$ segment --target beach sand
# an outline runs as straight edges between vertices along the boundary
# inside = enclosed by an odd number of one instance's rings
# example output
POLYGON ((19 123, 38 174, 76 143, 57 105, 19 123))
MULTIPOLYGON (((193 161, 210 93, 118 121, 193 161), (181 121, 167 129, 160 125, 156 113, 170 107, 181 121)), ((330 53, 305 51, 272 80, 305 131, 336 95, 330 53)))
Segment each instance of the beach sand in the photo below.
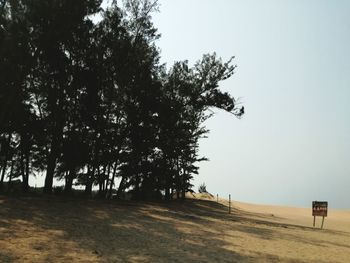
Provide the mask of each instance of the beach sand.
MULTIPOLYGON (((232 213, 228 214, 227 200, 220 199, 218 204, 212 196, 196 194, 184 202, 178 201, 166 203, 81 200, 54 197, 50 198, 40 198, 26 197, 16 198, 0 196, 0 262, 350 262, 350 211, 330 210, 324 224, 324 230, 312 227, 313 219, 311 215, 311 209, 249 204, 233 201, 232 213)), ((317 218, 317 227, 321 222, 321 218, 317 218)))

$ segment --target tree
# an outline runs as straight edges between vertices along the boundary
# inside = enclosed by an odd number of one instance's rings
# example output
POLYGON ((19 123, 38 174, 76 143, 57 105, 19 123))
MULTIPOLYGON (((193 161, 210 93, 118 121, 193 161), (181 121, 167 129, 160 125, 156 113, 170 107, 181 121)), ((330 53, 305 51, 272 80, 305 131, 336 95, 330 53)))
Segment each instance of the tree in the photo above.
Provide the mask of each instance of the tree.
POLYGON ((237 107, 236 100, 228 94, 219 90, 219 82, 231 77, 235 68, 231 60, 224 62, 214 54, 205 56, 190 69, 187 61, 177 62, 168 70, 160 62, 160 53, 155 42, 160 36, 152 22, 152 13, 158 10, 158 2, 151 0, 125 0, 123 6, 118 6, 115 0, 105 11, 100 8, 101 0, 55 0, 49 1, 23 0, 1 0, 0 6, 0 188, 8 175, 10 181, 18 177, 22 179, 23 191, 29 191, 28 178, 38 172, 46 172, 44 192, 48 194, 52 192, 54 178, 65 181, 65 193, 70 194, 75 184, 84 185, 86 195, 91 197, 93 187, 98 187, 100 198, 111 198, 114 190, 120 198, 125 191, 132 191, 134 199, 159 198, 171 199, 175 193, 184 198, 187 191, 191 191, 193 175, 198 174, 198 162, 208 160, 198 155, 199 139, 209 132, 202 123, 213 115, 209 109, 213 107, 220 108, 238 117, 244 113, 244 108, 237 107), (92 17, 97 14, 102 18, 96 22, 92 17))
POLYGON ((206 186, 203 182, 199 187, 198 190, 199 193, 207 193, 206 186))

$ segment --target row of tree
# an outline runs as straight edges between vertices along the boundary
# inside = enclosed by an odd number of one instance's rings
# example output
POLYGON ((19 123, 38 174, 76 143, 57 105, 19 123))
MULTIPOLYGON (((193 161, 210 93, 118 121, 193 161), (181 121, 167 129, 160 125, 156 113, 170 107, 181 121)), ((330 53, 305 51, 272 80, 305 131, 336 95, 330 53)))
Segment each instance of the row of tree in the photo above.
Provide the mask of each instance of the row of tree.
POLYGON ((239 117, 244 113, 244 109, 237 106, 234 98, 218 89, 218 83, 228 78, 233 74, 235 67, 230 61, 224 62, 214 54, 206 55, 191 68, 186 61, 177 62, 168 70, 159 62, 161 53, 154 42, 160 37, 151 20, 152 13, 158 9, 157 1, 147 0, 129 0, 120 5, 114 2, 106 9, 101 8, 101 0, 0 0, 0 190, 4 188, 4 182, 20 178, 24 193, 29 189, 29 177, 45 172, 44 193, 52 193, 54 177, 65 181, 64 192, 71 193, 73 185, 84 185, 86 194, 91 195, 93 186, 98 186, 100 196, 109 198, 115 193, 119 198, 126 190, 133 191, 133 198, 171 198, 175 192, 182 195, 191 188, 191 177, 199 172, 196 163, 206 159, 198 157, 198 140, 208 132, 203 125, 204 121, 211 116, 210 107, 223 109, 239 117))

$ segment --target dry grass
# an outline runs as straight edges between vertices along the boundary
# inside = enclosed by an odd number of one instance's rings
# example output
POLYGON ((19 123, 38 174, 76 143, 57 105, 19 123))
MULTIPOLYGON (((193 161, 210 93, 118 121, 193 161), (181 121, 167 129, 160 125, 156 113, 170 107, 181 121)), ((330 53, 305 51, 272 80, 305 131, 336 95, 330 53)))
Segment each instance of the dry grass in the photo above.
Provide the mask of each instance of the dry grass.
MULTIPOLYGON (((305 211, 300 209, 258 206, 236 203, 231 215, 227 214, 226 200, 219 203, 209 200, 190 199, 185 202, 161 203, 107 202, 63 199, 55 198, 12 198, 0 196, 0 262, 350 262, 350 229, 347 224, 350 220, 350 212, 341 212, 342 216, 330 213, 325 224, 326 230, 312 229, 312 217, 304 215, 305 211)), ((213 199, 207 195, 206 199, 213 199)))

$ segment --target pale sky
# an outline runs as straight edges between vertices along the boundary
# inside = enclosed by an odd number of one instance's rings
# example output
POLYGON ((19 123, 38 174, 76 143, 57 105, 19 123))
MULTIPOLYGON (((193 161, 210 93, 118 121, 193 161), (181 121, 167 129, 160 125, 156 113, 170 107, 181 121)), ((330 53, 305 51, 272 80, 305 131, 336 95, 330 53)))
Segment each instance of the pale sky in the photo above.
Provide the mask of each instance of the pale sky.
MULTIPOLYGON (((310 207, 313 200, 322 200, 329 201, 329 208, 350 208, 350 1, 332 0, 284 0, 160 0, 160 13, 154 14, 154 22, 162 36, 157 44, 162 49, 162 61, 170 67, 174 61, 187 59, 192 64, 203 56, 201 54, 215 52, 225 60, 234 55, 238 68, 232 77, 221 84, 222 89, 239 98, 245 107, 246 113, 242 119, 238 120, 230 114, 217 110, 217 114, 205 124, 211 130, 208 139, 203 139, 200 144, 200 153, 211 160, 200 164, 200 174, 194 177, 195 192, 201 183, 205 183, 209 192, 228 198, 229 193, 234 200, 266 204, 275 204, 310 207)), ((35 181, 30 180, 32 185, 43 183, 43 178, 35 181)))
POLYGON ((246 111, 245 115, 240 121, 227 113, 217 110, 217 115, 205 123, 211 131, 208 138, 201 141, 201 154, 209 157, 210 161, 200 164, 200 173, 195 179, 195 191, 203 181, 209 192, 225 197, 230 193, 233 199, 248 202, 310 207, 313 200, 322 200, 329 201, 329 208, 350 208, 350 1, 270 0, 261 1, 205 0, 160 0, 160 12, 154 16, 154 22, 162 36, 158 43, 162 51, 162 61, 170 66, 174 61, 188 59, 191 65, 205 53, 214 52, 226 59, 233 55, 238 66, 234 76, 221 84, 222 89, 241 99, 246 111))

